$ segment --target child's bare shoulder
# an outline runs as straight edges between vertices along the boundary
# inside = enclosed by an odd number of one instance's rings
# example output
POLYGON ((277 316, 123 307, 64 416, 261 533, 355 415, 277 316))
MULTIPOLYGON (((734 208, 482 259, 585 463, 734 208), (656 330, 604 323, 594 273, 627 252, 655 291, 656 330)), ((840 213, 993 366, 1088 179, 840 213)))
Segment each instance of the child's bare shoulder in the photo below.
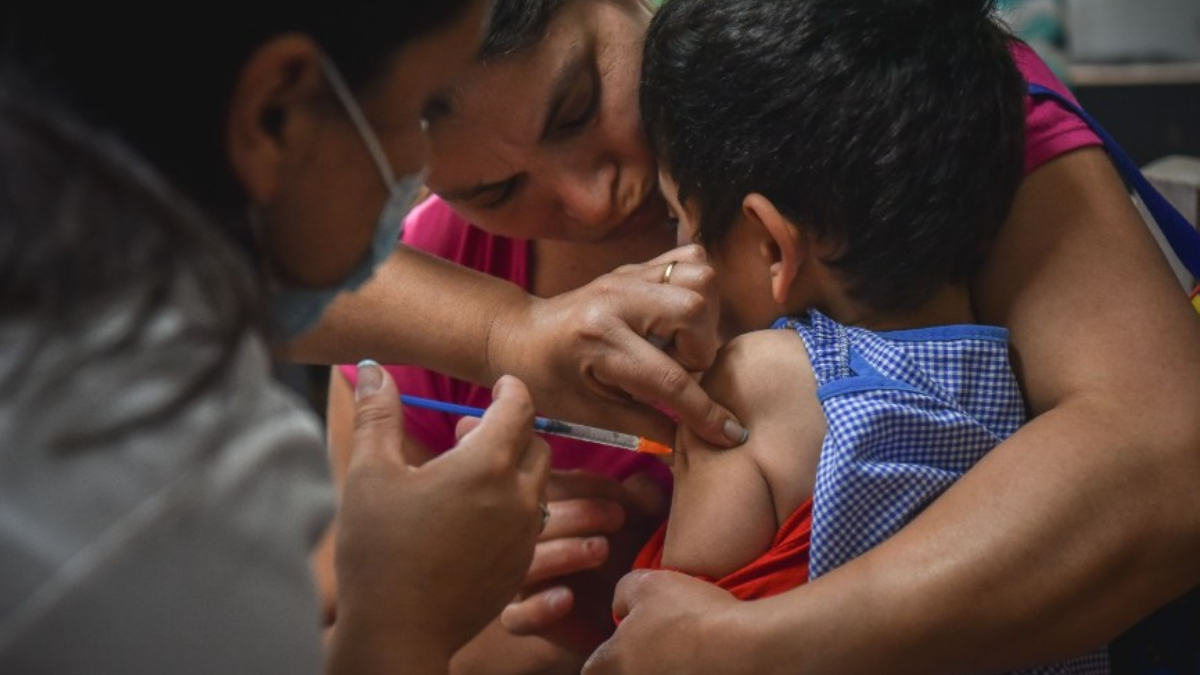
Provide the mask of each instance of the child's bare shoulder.
POLYGON ((710 396, 726 395, 733 399, 729 403, 767 399, 783 391, 802 391, 815 392, 815 383, 806 349, 801 339, 795 332, 787 330, 759 330, 738 336, 726 343, 719 353, 713 366, 706 372, 703 383, 710 396))
POLYGON ((763 330, 745 334, 728 342, 703 380, 703 385, 713 398, 729 409, 750 431, 750 438, 743 449, 752 454, 775 495, 777 506, 799 505, 797 501, 811 493, 811 481, 797 480, 797 476, 815 476, 815 470, 826 429, 824 414, 817 396, 815 379, 804 343, 793 330, 763 330))

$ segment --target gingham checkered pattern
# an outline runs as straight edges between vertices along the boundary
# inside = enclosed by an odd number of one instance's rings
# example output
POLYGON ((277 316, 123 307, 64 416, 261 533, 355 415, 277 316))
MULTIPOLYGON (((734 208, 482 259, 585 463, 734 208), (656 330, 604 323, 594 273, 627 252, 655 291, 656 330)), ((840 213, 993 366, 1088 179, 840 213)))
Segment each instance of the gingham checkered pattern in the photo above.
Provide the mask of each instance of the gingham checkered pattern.
MULTIPOLYGON (((1023 401, 1008 359, 1007 330, 998 327, 966 325, 877 333, 840 324, 815 311, 806 319, 787 318, 776 321, 775 328, 796 330, 808 349, 828 427, 818 468, 814 498, 810 570, 811 580, 858 556, 898 531, 1002 440, 1012 434, 1027 419, 1023 401)), ((1082 675, 1109 673, 1106 649, 1078 659, 1025 672, 1082 675)))

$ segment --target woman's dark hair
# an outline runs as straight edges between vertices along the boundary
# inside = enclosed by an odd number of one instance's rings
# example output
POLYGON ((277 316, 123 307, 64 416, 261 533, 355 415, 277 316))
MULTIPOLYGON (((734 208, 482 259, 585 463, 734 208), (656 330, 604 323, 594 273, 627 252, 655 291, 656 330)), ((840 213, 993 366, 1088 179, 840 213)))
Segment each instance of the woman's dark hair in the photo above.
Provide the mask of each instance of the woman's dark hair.
POLYGON ((557 10, 571 0, 494 0, 490 17, 480 54, 482 60, 489 61, 515 53, 535 44, 543 38, 552 17, 557 10))
POLYGON ((118 9, 104 2, 73 5, 68 13, 54 3, 12 3, 0 9, 0 60, 22 68, 89 123, 117 135, 147 158, 172 183, 220 223, 241 223, 246 197, 229 168, 224 135, 227 109, 236 75, 254 50, 272 37, 294 31, 311 36, 331 58, 354 90, 365 89, 385 69, 400 47, 423 34, 449 25, 464 12, 471 0, 396 0, 389 2, 328 5, 321 3, 241 3, 231 12, 208 6, 191 11, 172 5, 148 5, 118 9))
POLYGON ((0 309, 0 324, 11 337, 14 326, 31 339, 7 344, 9 368, 0 377, 4 392, 47 390, 108 359, 137 353, 152 321, 177 300, 185 283, 200 311, 181 331, 179 338, 218 348, 196 349, 194 362, 179 370, 192 376, 169 390, 143 418, 128 420, 101 433, 118 433, 148 417, 161 419, 176 411, 224 372, 245 336, 259 324, 263 313, 253 273, 233 246, 136 154, 115 138, 100 134, 36 93, 11 71, 0 73, 0 309), (38 354, 45 344, 68 341, 80 347, 49 362, 38 354), (26 376, 36 362, 42 363, 34 383, 26 376))
POLYGON ((991 0, 668 0, 652 21, 645 45, 641 103, 644 127, 657 155, 679 185, 679 200, 695 200, 702 243, 717 244, 735 221, 747 193, 762 193, 793 221, 840 247, 834 263, 858 300, 878 308, 908 309, 925 301, 939 285, 967 280, 1010 210, 1023 169, 1024 82, 1009 53, 1011 36, 994 20, 991 0))

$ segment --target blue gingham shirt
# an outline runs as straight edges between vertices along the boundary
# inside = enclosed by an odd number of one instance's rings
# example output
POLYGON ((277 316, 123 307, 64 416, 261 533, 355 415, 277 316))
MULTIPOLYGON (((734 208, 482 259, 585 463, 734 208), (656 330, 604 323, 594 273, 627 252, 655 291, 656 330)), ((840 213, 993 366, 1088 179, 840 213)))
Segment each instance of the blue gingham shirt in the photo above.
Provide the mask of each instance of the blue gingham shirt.
MULTIPOLYGON (((956 325, 899 331, 877 332, 845 326, 815 311, 802 319, 786 317, 775 322, 774 328, 795 330, 806 344, 828 427, 819 462, 814 495, 810 574, 812 580, 868 551, 908 523, 996 445, 1016 431, 1027 420, 1024 403, 1009 361, 1007 329, 992 326, 956 325)), ((1084 657, 1026 672, 1088 675, 1109 672, 1107 653, 1103 648, 1084 657)))

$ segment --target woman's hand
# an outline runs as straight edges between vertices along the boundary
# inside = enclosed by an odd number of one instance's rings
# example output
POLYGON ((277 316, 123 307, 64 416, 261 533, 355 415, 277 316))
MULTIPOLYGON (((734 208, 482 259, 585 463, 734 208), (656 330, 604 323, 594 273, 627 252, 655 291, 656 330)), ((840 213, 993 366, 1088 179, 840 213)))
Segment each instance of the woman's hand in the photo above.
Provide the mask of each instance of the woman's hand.
POLYGON ((549 486, 551 519, 541 537, 521 597, 503 611, 502 624, 515 635, 538 635, 584 658, 613 631, 612 596, 616 581, 628 571, 636 554, 667 514, 667 496, 656 482, 641 473, 622 482, 583 472, 555 472, 549 486))
POLYGON ((527 390, 516 378, 500 378, 494 390, 494 402, 481 420, 465 419, 458 427, 459 443, 453 450, 417 468, 402 459, 400 404, 394 383, 382 368, 369 364, 358 371, 354 449, 345 478, 337 537, 338 614, 330 660, 330 672, 370 672, 375 671, 444 672, 451 655, 494 618, 516 593, 529 566, 542 522, 540 507, 548 476, 549 450, 532 432, 533 407, 527 390))
POLYGON ((743 429, 733 416, 709 398, 690 374, 709 368, 720 345, 718 330, 719 309, 714 276, 701 247, 692 245, 672 250, 648 262, 624 266, 572 292, 544 300, 532 299, 522 312, 500 313, 490 335, 488 357, 493 371, 518 373, 529 385, 541 412, 580 421, 633 431, 666 443, 672 441, 674 424, 653 406, 671 409, 708 441, 726 448, 742 442, 743 429), (664 283, 667 267, 673 263, 668 283, 664 283))
POLYGON ((617 586, 612 612, 622 621, 612 638, 593 653, 583 668, 582 675, 623 675, 635 673, 654 673, 658 675, 688 674, 696 672, 698 663, 703 663, 703 672, 739 673, 738 665, 745 663, 735 630, 738 622, 724 620, 742 604, 727 592, 714 585, 683 574, 666 571, 636 571, 623 578, 617 586))

